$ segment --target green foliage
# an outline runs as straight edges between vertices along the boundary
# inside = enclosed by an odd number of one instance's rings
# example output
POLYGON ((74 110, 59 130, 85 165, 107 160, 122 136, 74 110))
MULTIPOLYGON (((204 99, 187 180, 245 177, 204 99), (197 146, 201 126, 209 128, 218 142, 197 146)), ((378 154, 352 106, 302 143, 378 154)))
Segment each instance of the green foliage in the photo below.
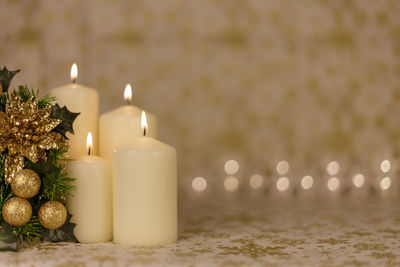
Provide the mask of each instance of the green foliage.
POLYGON ((66 165, 64 161, 65 157, 66 150, 61 149, 59 150, 50 150, 47 154, 47 160, 40 159, 37 163, 33 163, 27 160, 25 164, 25 168, 31 169, 37 173, 38 173, 42 180, 42 185, 41 189, 40 194, 47 199, 52 200, 57 200, 63 202, 66 200, 67 196, 71 195, 71 191, 75 189, 70 183, 74 181, 74 179, 69 177, 69 173, 66 169, 66 165))
POLYGON ((65 137, 66 137, 66 132, 70 132, 70 133, 74 134, 73 125, 73 123, 76 118, 80 113, 74 113, 69 111, 65 106, 61 108, 58 104, 55 104, 52 108, 52 112, 50 116, 51 118, 58 119, 62 120, 62 121, 53 131, 57 132, 61 134, 65 137))
POLYGON ((72 195, 72 191, 76 188, 70 184, 76 179, 69 177, 70 173, 67 169, 66 162, 71 160, 65 156, 68 150, 64 149, 59 149, 57 150, 49 150, 49 160, 51 160, 53 165, 58 167, 60 171, 58 176, 55 180, 52 186, 51 193, 49 199, 52 200, 57 200, 65 203, 67 197, 72 195))
POLYGON ((17 239, 13 232, 13 231, 12 227, 2 220, 0 223, 0 251, 17 251, 17 239))
POLYGON ((22 226, 16 227, 14 227, 13 232, 15 236, 19 239, 22 239, 24 241, 30 241, 36 238, 40 238, 42 232, 44 228, 43 228, 38 220, 37 216, 34 215, 28 223, 22 226))
MULTIPOLYGON (((67 149, 46 150, 47 160, 39 160, 37 164, 25 159, 25 168, 32 169, 40 176, 42 184, 39 194, 29 200, 32 206, 34 216, 31 219, 27 224, 17 227, 13 227, 7 224, 3 219, 1 215, 1 208, 7 200, 14 196, 10 186, 5 184, 4 179, 4 164, 7 150, 0 155, 0 251, 18 251, 18 245, 22 242, 31 241, 38 238, 42 240, 47 239, 53 242, 69 241, 78 242, 73 233, 74 226, 76 225, 70 222, 72 216, 68 213, 67 220, 63 226, 55 230, 49 230, 42 227, 36 215, 41 205, 46 201, 53 200, 64 202, 66 201, 67 196, 71 195, 71 191, 75 189, 71 184, 75 179, 69 177, 69 173, 66 168, 66 163, 69 159, 66 156, 67 149)), ((19 86, 16 91, 23 101, 27 101, 33 97, 38 101, 39 108, 52 107, 51 117, 62 121, 53 131, 61 134, 65 137, 66 132, 73 133, 72 125, 79 113, 72 113, 65 107, 61 108, 55 102, 55 98, 47 95, 39 99, 39 92, 32 89, 26 86, 19 86)), ((18 71, 9 71, 5 68, 0 69, 0 89, 3 89, 0 95, 0 112, 5 112, 7 101, 9 97, 8 90, 9 85, 12 78, 18 71)))
POLYGON ((39 108, 43 108, 47 106, 51 106, 55 105, 55 97, 51 97, 50 95, 46 95, 42 98, 39 99, 39 90, 36 90, 36 93, 31 87, 30 89, 27 85, 23 86, 21 84, 18 88, 18 93, 22 100, 25 101, 26 101, 32 97, 33 97, 39 100, 38 101, 39 108))

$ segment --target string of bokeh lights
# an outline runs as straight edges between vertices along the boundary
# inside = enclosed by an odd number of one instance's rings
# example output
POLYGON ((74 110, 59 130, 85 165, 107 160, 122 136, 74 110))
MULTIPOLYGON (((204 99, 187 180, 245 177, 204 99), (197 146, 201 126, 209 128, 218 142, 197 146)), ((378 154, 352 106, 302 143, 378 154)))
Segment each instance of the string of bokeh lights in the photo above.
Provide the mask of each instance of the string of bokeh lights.
MULTIPOLYGON (((276 179, 264 176, 260 174, 255 174, 251 175, 246 183, 253 191, 265 188, 266 181, 270 187, 273 186, 279 192, 284 192, 289 191, 290 188, 296 186, 300 189, 306 191, 313 189, 315 186, 315 180, 313 176, 309 174, 302 177, 299 182, 291 181, 289 177, 294 178, 294 176, 289 175, 290 166, 288 162, 283 160, 278 162, 275 167, 276 179)), ((228 192, 232 193, 238 191, 240 186, 244 186, 237 175, 240 168, 239 162, 235 160, 228 160, 224 165, 224 171, 226 176, 223 182, 223 189, 228 192)), ((326 166, 323 175, 326 179, 323 182, 325 188, 331 192, 338 192, 342 185, 343 181, 338 178, 341 167, 338 161, 331 161, 326 166)), ((392 186, 392 179, 389 175, 389 173, 392 169, 392 163, 386 159, 380 163, 379 167, 380 175, 377 174, 377 186, 381 192, 388 191, 392 186)), ((206 191, 209 186, 206 178, 200 176, 193 179, 191 185, 192 190, 199 193, 206 191)), ((365 188, 367 180, 362 173, 356 173, 351 176, 351 186, 355 189, 365 188)))

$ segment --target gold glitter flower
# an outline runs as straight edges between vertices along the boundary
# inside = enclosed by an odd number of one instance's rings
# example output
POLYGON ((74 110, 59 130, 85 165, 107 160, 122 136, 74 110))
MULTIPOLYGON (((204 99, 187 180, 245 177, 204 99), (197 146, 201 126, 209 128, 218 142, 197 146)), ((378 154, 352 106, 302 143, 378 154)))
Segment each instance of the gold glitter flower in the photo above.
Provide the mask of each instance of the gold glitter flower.
POLYGON ((0 112, 0 154, 8 148, 8 153, 5 162, 5 183, 10 183, 15 175, 24 167, 24 157, 35 163, 40 159, 46 160, 46 150, 53 149, 59 149, 66 146, 66 140, 61 134, 54 132, 50 132, 62 121, 50 118, 51 110, 50 105, 40 109, 36 97, 30 97, 27 101, 23 101, 17 92, 12 92, 7 102, 5 112, 0 112))

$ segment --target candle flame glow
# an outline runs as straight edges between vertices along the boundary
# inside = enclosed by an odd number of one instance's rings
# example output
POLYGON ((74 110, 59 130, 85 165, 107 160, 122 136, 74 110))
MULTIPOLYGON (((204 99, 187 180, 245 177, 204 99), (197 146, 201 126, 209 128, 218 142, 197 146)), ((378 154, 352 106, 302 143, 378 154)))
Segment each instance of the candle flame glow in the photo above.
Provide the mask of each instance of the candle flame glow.
POLYGON ((71 80, 74 84, 76 82, 78 75, 78 70, 76 62, 75 64, 74 62, 71 68, 71 72, 70 74, 71 80))
POLYGON ((143 131, 145 137, 147 129, 148 128, 147 119, 146 115, 144 111, 142 111, 141 118, 141 127, 143 131))
POLYGON ((131 104, 132 100, 132 88, 130 84, 128 83, 125 87, 124 94, 124 98, 126 102, 127 100, 127 103, 131 104))
POLYGON ((93 147, 93 139, 92 134, 90 131, 87 136, 87 139, 86 146, 88 150, 88 154, 89 156, 93 147))

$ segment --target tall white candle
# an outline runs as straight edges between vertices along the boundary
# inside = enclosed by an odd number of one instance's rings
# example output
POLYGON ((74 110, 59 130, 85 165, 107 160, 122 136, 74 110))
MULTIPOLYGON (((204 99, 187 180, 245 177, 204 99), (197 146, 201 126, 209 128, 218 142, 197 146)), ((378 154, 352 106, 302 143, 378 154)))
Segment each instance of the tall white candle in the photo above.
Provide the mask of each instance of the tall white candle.
POLYGON ((77 188, 73 192, 73 196, 69 197, 67 203, 67 207, 73 216, 71 221, 75 223, 74 233, 78 240, 83 243, 104 242, 112 239, 112 194, 111 169, 109 161, 99 157, 90 155, 91 143, 91 135, 89 132, 88 139, 88 143, 89 155, 80 157, 76 160, 69 163, 68 167, 71 173, 70 175, 75 178, 73 185, 77 188))
MULTIPOLYGON (((115 150, 113 157, 113 187, 114 191, 113 195, 114 215, 114 242, 120 244, 143 246, 160 246, 175 242, 177 239, 177 161, 175 148, 161 142, 151 137, 143 136, 133 140, 130 145, 124 146, 115 150)), ((143 124, 144 132, 148 128, 143 124)))
POLYGON ((91 152, 95 155, 97 154, 98 126, 99 102, 99 98, 98 93, 95 89, 75 83, 78 75, 79 74, 75 63, 71 69, 71 77, 72 83, 67 85, 50 90, 50 95, 55 96, 57 102, 61 107, 65 105, 72 112, 79 112, 80 114, 76 119, 73 126, 74 134, 66 133, 69 140, 70 147, 69 158, 75 158, 87 154, 85 147, 86 137, 89 132, 93 133, 94 143, 94 151, 91 152))
MULTIPOLYGON (((132 143, 135 137, 140 137, 142 133, 140 122, 141 111, 143 110, 131 104, 132 98, 132 87, 128 84, 125 88, 124 97, 128 104, 106 113, 100 116, 100 134, 99 138, 100 148, 100 156, 112 160, 112 153, 115 148, 132 143)), ((149 122, 149 130, 147 135, 156 138, 157 136, 157 120, 154 115, 148 114, 149 122)))

